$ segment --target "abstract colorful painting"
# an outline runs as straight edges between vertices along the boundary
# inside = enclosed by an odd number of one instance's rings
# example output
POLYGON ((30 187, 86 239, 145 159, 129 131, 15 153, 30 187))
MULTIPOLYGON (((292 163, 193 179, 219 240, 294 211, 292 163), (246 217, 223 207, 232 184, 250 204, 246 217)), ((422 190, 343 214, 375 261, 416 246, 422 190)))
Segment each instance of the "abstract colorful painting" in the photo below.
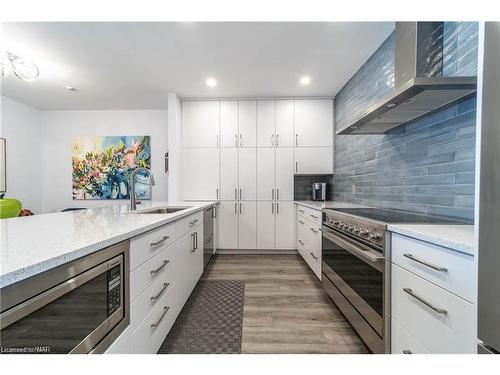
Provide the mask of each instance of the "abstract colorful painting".
MULTIPOLYGON (((150 169, 151 165, 150 136, 81 136, 73 139, 72 149, 73 187, 73 200, 82 200, 121 199, 129 199, 129 181, 130 175, 135 168, 142 167, 150 169)), ((137 198, 144 199, 151 199, 150 194, 149 176, 138 173, 136 187, 137 198)))

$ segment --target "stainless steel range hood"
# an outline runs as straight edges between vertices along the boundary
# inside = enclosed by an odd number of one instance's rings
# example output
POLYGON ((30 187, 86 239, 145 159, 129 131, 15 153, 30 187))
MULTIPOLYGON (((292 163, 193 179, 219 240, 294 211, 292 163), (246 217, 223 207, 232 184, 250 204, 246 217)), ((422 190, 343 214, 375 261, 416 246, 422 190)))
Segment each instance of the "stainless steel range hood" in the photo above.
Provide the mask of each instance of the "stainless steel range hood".
POLYGON ((477 85, 477 77, 443 77, 443 22, 396 22, 395 70, 395 88, 393 92, 370 108, 362 115, 358 119, 338 130, 335 134, 379 134, 386 133, 399 126, 410 123, 453 104, 475 94, 477 85))

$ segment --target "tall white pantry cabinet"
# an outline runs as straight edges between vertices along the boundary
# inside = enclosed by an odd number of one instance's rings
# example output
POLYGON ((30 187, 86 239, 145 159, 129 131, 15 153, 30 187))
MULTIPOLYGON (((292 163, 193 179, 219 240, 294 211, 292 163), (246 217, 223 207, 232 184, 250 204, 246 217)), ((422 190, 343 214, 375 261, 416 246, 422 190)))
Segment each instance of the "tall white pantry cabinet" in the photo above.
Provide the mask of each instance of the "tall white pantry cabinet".
POLYGON ((333 174, 333 99, 289 99, 235 100, 195 100, 182 102, 183 126, 184 200, 220 200, 218 219, 217 248, 229 250, 292 250, 296 248, 295 233, 295 212, 293 204, 294 174, 333 174))

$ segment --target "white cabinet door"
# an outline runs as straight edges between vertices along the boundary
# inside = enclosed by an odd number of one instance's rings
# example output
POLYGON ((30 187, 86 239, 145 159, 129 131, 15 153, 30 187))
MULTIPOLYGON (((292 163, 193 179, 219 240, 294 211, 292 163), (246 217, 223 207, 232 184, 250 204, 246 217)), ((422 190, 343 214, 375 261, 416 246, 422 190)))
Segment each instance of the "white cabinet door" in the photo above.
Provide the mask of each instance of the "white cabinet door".
POLYGON ((295 174, 329 174, 333 173, 333 158, 332 154, 333 150, 331 147, 298 147, 294 149, 295 155, 295 174))
POLYGON ((333 138, 333 100, 329 99, 319 100, 295 100, 295 124, 296 146, 300 147, 317 146, 332 146, 333 138))
POLYGON ((276 147, 290 147, 294 145, 294 100, 276 100, 276 147))
POLYGON ((182 103, 183 115, 183 139, 184 147, 218 147, 219 127, 219 122, 220 118, 219 113, 220 105, 219 101, 186 101, 182 103))
POLYGON ((238 178, 238 148, 221 148, 220 151, 220 200, 237 200, 238 178))
POLYGON ((257 219, 256 215, 257 207, 257 201, 251 202, 238 202, 239 222, 239 249, 256 249, 256 239, 257 235, 256 230, 256 223, 257 219))
POLYGON ((256 147, 256 101, 239 101, 239 147, 256 147))
POLYGON ((257 200, 274 200, 276 191, 275 190, 275 148, 257 148, 257 200))
POLYGON ((234 201, 230 202, 221 202, 217 207, 217 230, 218 228, 217 237, 217 249, 229 249, 233 250, 238 248, 238 203, 234 201))
MULTIPOLYGON (((293 148, 289 147, 285 148, 276 148, 276 168, 275 199, 281 201, 292 201, 293 199, 294 169, 293 160, 293 148)), ((260 177, 260 173, 258 176, 260 177)))
POLYGON ((217 199, 217 194, 219 186, 219 150, 216 148, 184 148, 183 160, 184 168, 184 200, 212 200, 217 199))
POLYGON ((239 148, 239 187, 238 196, 239 200, 256 200, 257 176, 256 177, 257 149, 255 148, 239 148))
POLYGON ((275 207, 275 249, 295 249, 296 247, 295 225, 296 223, 294 203, 292 202, 276 202, 275 207))
POLYGON ((274 211, 275 207, 275 203, 271 201, 261 201, 257 203, 257 249, 274 249, 275 242, 274 211))
POLYGON ((220 147, 238 147, 238 101, 220 101, 220 147))
POLYGON ((276 100, 262 100, 257 102, 257 147, 271 147, 275 146, 275 134, 276 112, 276 100))

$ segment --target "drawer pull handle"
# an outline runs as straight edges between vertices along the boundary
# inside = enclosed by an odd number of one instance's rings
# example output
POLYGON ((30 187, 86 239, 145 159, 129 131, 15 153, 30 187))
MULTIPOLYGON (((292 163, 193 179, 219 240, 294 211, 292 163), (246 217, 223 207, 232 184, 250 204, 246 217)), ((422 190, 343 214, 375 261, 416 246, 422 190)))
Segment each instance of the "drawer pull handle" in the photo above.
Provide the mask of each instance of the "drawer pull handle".
POLYGON ((312 252, 310 252, 310 254, 313 258, 314 260, 318 260, 318 257, 312 252))
POLYGON ((315 215, 310 214, 311 217, 315 219, 318 219, 319 217, 315 215))
POLYGON ((302 245, 304 245, 304 242, 302 240, 298 240, 298 242, 302 245))
POLYGON ((313 233, 318 234, 319 233, 318 230, 314 229, 315 228, 310 228, 310 229, 313 233))
POLYGON ((304 213, 304 211, 299 209, 299 212, 304 213))
POLYGON ((189 223, 191 226, 197 223, 198 221, 198 219, 196 219, 194 220, 189 222, 189 223))
POLYGON ((156 328, 160 323, 168 311, 170 307, 166 306, 163 307, 164 311, 160 317, 157 321, 151 324, 151 328, 156 328))
POLYGON ((169 260, 164 260, 161 266, 160 266, 156 269, 150 271, 151 274, 155 274, 161 271, 161 269, 163 269, 169 262, 169 260))
POLYGON ((403 291, 410 295, 412 297, 419 301, 434 311, 440 314, 447 314, 447 310, 440 308, 439 308, 428 302, 421 297, 417 295, 413 292, 411 288, 403 288, 403 291))
POLYGON ((164 242, 170 238, 170 236, 163 236, 162 239, 156 242, 154 242, 150 243, 150 246, 153 247, 158 245, 164 242))
POLYGON ((299 220, 298 221, 299 223, 303 225, 305 223, 303 221, 299 220))
POLYGON ((434 265, 425 261, 415 257, 411 254, 406 253, 402 255, 407 258, 423 265, 430 268, 440 272, 447 272, 448 270, 447 268, 434 265))
POLYGON ((154 301, 158 299, 168 287, 171 284, 167 282, 163 284, 163 287, 157 295, 153 296, 151 296, 151 301, 154 301))
POLYGON ((412 354, 412 352, 413 351, 409 350, 406 349, 401 352, 404 354, 412 354))

